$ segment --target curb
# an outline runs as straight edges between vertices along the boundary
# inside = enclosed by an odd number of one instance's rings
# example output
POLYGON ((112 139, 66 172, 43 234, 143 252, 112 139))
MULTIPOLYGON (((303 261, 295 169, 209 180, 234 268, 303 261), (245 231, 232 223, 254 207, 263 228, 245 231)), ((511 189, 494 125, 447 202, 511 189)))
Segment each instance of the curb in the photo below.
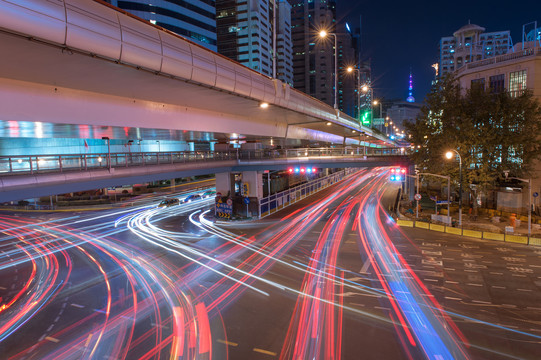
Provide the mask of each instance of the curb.
POLYGON ((396 220, 396 224, 401 227, 418 228, 439 232, 443 232, 455 235, 486 240, 506 242, 527 245, 532 245, 541 246, 541 238, 527 237, 529 236, 514 235, 497 233, 481 231, 465 229, 417 221, 401 219, 396 220))

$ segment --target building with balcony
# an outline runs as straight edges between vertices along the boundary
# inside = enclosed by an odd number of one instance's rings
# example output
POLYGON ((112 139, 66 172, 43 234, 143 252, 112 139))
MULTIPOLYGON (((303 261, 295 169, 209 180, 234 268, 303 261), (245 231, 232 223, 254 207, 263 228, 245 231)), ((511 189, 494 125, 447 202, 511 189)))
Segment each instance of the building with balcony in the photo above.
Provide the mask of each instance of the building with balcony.
POLYGON ((485 32, 485 28, 474 24, 468 24, 454 32, 452 36, 441 38, 439 45, 439 72, 441 76, 459 69, 466 64, 472 62, 491 58, 508 53, 512 47, 512 42, 509 31, 489 32, 485 32))
POLYGON ((212 50, 217 51, 216 19, 216 11, 214 1, 204 0, 178 1, 155 0, 151 4, 149 1, 137 0, 121 1, 123 0, 104 0, 108 3, 159 26, 176 33, 212 50))
POLYGON ((507 91, 513 96, 518 96, 526 89, 532 90, 534 95, 541 103, 541 46, 536 46, 532 42, 524 44, 524 50, 522 42, 514 46, 514 52, 490 58, 469 63, 458 70, 455 73, 460 83, 461 88, 468 89, 477 86, 492 92, 498 92, 507 91))

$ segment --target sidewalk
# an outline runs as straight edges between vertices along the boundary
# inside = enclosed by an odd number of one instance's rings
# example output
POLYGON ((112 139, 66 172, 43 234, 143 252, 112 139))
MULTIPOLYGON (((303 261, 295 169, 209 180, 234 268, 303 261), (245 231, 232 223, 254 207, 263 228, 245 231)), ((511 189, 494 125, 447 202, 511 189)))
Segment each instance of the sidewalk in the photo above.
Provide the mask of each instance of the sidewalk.
MULTIPOLYGON (((481 231, 504 234, 506 233, 506 228, 512 226, 507 215, 498 216, 500 221, 496 222, 496 216, 492 216, 484 209, 480 209, 479 213, 476 219, 470 215, 465 210, 462 215, 462 225, 463 229, 481 231)), ((434 213, 434 209, 429 209, 423 208, 419 214, 419 218, 416 218, 415 210, 413 208, 413 214, 407 212, 409 208, 409 201, 402 201, 400 208, 400 217, 404 219, 418 221, 424 221, 432 223, 443 224, 443 223, 431 220, 431 217, 434 213)), ((507 232, 510 235, 515 235, 528 236, 528 224, 527 217, 517 215, 517 219, 521 218, 523 221, 515 221, 521 224, 515 227, 513 232, 507 232)), ((532 220, 531 233, 532 237, 541 237, 541 225, 537 223, 541 220, 539 217, 532 215, 532 220)), ((458 228, 458 209, 451 207, 451 214, 453 226, 458 228)), ((440 213, 440 215, 447 215, 447 210, 445 207, 440 213)))

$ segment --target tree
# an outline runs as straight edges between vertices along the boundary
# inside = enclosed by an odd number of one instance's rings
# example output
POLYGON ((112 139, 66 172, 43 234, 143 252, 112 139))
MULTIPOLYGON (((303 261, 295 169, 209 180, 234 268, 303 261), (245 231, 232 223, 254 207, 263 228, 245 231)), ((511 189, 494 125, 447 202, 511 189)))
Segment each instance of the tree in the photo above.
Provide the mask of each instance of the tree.
POLYGON ((443 154, 450 149, 455 149, 461 154, 463 167, 464 189, 470 184, 476 184, 482 188, 495 184, 502 176, 504 170, 509 170, 513 176, 522 177, 530 176, 536 161, 540 158, 541 142, 541 107, 530 91, 526 91, 521 95, 513 98, 508 92, 492 93, 478 87, 467 90, 460 89, 458 81, 453 76, 449 76, 434 85, 426 99, 426 103, 415 122, 406 124, 406 128, 411 137, 411 141, 415 149, 410 158, 424 171, 447 174, 458 180, 458 166, 454 163, 443 160, 443 154))

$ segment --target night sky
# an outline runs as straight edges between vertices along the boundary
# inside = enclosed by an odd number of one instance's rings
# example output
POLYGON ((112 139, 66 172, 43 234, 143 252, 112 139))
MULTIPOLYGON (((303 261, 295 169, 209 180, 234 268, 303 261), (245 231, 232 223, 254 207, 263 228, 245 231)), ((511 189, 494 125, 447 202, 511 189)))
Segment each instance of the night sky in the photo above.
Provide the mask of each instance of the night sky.
POLYGON ((414 96, 417 102, 422 102, 430 87, 430 83, 434 77, 435 72, 430 66, 438 61, 438 42, 441 37, 450 36, 469 21, 474 24, 484 27, 486 32, 510 30, 513 43, 521 42, 522 25, 536 20, 541 28, 541 0, 490 1, 482 0, 429 1, 425 0, 407 1, 385 1, 339 0, 338 10, 339 20, 347 20, 353 29, 358 27, 359 15, 362 15, 362 39, 364 43, 362 49, 364 59, 371 58, 374 93, 375 98, 396 99, 406 99, 410 66, 414 76, 414 96))

